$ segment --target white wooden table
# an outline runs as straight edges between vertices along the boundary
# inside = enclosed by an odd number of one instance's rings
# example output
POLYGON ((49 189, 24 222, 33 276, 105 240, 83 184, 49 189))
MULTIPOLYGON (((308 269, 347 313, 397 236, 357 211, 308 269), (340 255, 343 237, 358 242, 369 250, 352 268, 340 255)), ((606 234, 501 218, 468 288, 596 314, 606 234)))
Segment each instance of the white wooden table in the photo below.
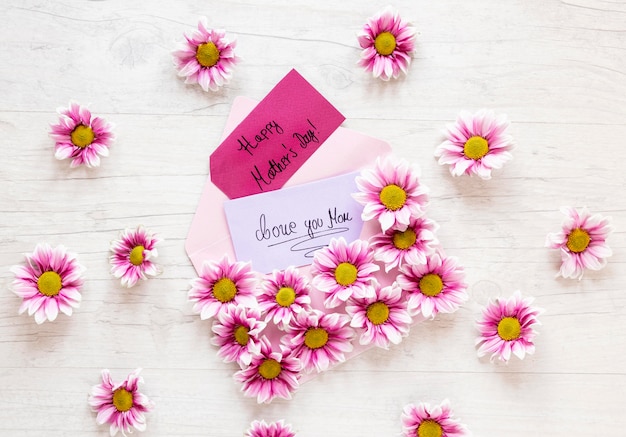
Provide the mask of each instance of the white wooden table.
POLYGON ((393 5, 418 28, 417 53, 407 78, 388 83, 373 79, 356 65, 360 52, 355 35, 368 18, 387 4, 371 1, 190 1, 168 2, 4 0, 0 6, 0 147, 0 286, 0 436, 105 436, 109 427, 97 425, 86 396, 106 367, 119 379, 137 367, 143 368, 144 392, 156 402, 144 436, 241 436, 253 419, 286 420, 301 437, 399 435, 401 409, 409 402, 450 400, 455 413, 476 436, 576 436, 625 435, 624 394, 626 390, 625 195, 626 125, 626 2, 616 0, 518 1, 486 0, 398 1, 393 5), (470 299, 458 312, 417 325, 398 347, 369 351, 303 385, 291 401, 277 400, 266 406, 242 395, 232 377, 235 364, 223 364, 210 344, 210 324, 193 314, 186 292, 196 274, 184 250, 184 242, 208 172, 208 156, 217 145, 234 97, 242 95, 260 100, 293 66, 348 118, 343 125, 389 142, 397 155, 418 163, 432 195, 428 215, 442 225, 438 234, 446 252, 459 257, 466 270, 470 299), (66 245, 87 267, 82 304, 71 318, 61 315, 55 322, 36 325, 32 317, 17 314, 20 300, 9 290, 14 276, 9 270, 40 242, 66 245), (463 109, 474 110, 484 107, 508 114, 517 145, 513 160, 490 181, 453 177, 432 157, 444 127, 463 109), (511 295, 517 289, 536 298, 536 305, 545 308, 534 355, 505 366, 477 358, 474 344, 476 319, 489 298, 511 295), (583 206, 612 217, 615 230, 609 241, 615 253, 604 270, 586 274, 582 281, 555 279, 559 254, 543 247, 546 234, 560 229, 562 205, 583 206), (229 86, 210 94, 177 78, 170 53, 203 14, 209 17, 209 24, 238 38, 237 53, 242 57, 229 86), (116 141, 98 169, 70 169, 68 161, 55 161, 48 125, 57 121, 55 109, 74 99, 115 124, 116 141), (159 249, 163 275, 127 291, 109 273, 108 246, 122 229, 143 224, 166 239, 159 249))

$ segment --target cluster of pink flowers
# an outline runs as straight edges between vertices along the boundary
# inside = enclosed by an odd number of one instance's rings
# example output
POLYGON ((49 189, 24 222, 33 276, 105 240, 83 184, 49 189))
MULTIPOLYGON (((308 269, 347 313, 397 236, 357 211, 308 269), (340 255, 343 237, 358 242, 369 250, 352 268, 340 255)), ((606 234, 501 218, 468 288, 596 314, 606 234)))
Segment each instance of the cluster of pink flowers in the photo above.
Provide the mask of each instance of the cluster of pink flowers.
MULTIPOLYGON (((364 206, 362 220, 378 221, 382 232, 370 238, 369 243, 374 259, 382 263, 387 274, 395 272, 396 280, 392 286, 380 288, 378 293, 389 294, 394 288, 401 291, 390 295, 400 294, 406 311, 411 317, 419 314, 429 319, 440 313, 450 313, 456 311, 463 302, 467 300, 466 285, 463 280, 464 273, 456 258, 445 255, 436 235, 438 224, 426 217, 425 213, 428 202, 428 190, 419 180, 419 169, 405 160, 388 156, 377 160, 374 168, 364 170, 355 180, 359 191, 352 196, 364 206)), ((350 305, 350 311, 354 311, 354 305, 350 305)))
POLYGON ((347 315, 338 313, 326 313, 312 308, 310 293, 311 285, 307 277, 297 269, 291 267, 265 275, 260 275, 252 270, 250 263, 232 262, 225 257, 218 262, 208 261, 203 264, 199 277, 192 281, 189 297, 195 311, 203 319, 213 319, 212 329, 213 333, 212 343, 219 348, 218 355, 226 362, 236 362, 240 369, 233 375, 240 384, 245 395, 257 398, 259 403, 270 402, 276 397, 288 399, 298 387, 302 372, 323 372, 338 363, 345 361, 345 354, 351 351, 354 334, 347 315), (271 332, 265 330, 269 324, 280 334, 279 341, 270 342, 271 332))

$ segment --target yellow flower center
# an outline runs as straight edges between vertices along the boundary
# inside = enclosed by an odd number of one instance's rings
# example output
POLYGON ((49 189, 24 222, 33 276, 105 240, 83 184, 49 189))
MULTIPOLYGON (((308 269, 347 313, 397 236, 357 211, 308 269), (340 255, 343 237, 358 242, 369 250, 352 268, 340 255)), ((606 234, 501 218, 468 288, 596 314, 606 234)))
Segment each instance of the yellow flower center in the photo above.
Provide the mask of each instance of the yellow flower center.
POLYGON ((419 281, 419 286, 421 293, 427 296, 432 297, 436 296, 442 291, 443 287, 443 283, 441 278, 438 274, 430 273, 423 276, 419 281))
POLYGON ((306 332, 304 338, 304 342, 307 347, 311 349, 317 349, 325 346, 329 339, 328 333, 325 329, 321 328, 309 328, 306 332))
POLYGON ((222 278, 216 282, 213 286, 212 292, 214 297, 218 300, 223 303, 230 302, 235 296, 237 292, 237 288, 235 284, 231 279, 227 278, 222 278))
POLYGON ((591 240, 591 239, 587 231, 583 230, 585 229, 575 228, 568 236, 566 245, 568 249, 572 252, 577 253, 583 252, 588 246, 591 240))
POLYGON ((113 394, 113 403, 115 407, 118 411, 123 412, 127 411, 131 409, 133 405, 133 397, 132 393, 123 388, 118 388, 120 389, 115 390, 113 394))
POLYGON ((384 323, 388 320, 389 316, 389 307, 383 302, 378 301, 371 304, 367 307, 366 314, 368 319, 375 325, 379 325, 384 323))
POLYGON ((46 296, 50 297, 58 295, 62 287, 62 283, 60 275, 55 272, 51 271, 47 271, 40 275, 37 281, 37 286, 40 293, 46 296))
POLYGON ((215 65, 218 61, 220 57, 220 53, 216 45, 212 42, 207 42, 198 46, 196 54, 196 58, 199 63, 204 67, 211 67, 215 65))
POLYGON ((343 262, 338 265, 334 272, 335 278, 337 283, 343 286, 347 286, 353 284, 356 280, 358 275, 358 271, 356 267, 352 264, 347 262, 343 262))
POLYGON ((417 437, 443 437, 443 432, 442 428, 440 424, 434 420, 430 419, 425 419, 427 420, 422 421, 418 427, 417 432, 417 437))
POLYGON ((416 234, 414 230, 408 227, 405 231, 395 231, 393 237, 393 243, 396 248, 402 250, 407 250, 415 244, 416 240, 416 234))
POLYGON ((143 245, 138 245, 133 248, 130 253, 129 259, 131 264, 135 266, 141 265, 144 260, 144 258, 143 253, 145 249, 143 245))
POLYGON ((234 336, 235 340, 238 344, 242 346, 246 346, 248 344, 249 338, 249 329, 243 325, 239 325, 234 331, 234 336))
POLYGON ((289 307, 295 301, 296 295, 295 291, 292 287, 284 286, 279 289, 276 295, 276 302, 282 307, 289 307))
POLYGON ((466 157, 474 160, 478 160, 485 156, 489 152, 489 148, 487 140, 482 137, 478 136, 472 136, 465 142, 463 150, 466 157))
POLYGON ((282 369, 281 364, 277 361, 273 359, 265 359, 259 367, 258 372, 263 378, 267 380, 271 380, 275 378, 280 374, 282 369))
POLYGON ((81 148, 85 148, 93 142, 95 135, 93 131, 90 127, 80 124, 72 131, 70 135, 72 143, 77 147, 81 148))
POLYGON ((518 319, 514 317, 505 317, 498 322, 497 330, 498 334, 503 340, 508 341, 518 339, 521 333, 521 327, 520 323, 518 319))
POLYGON ((385 56, 392 54, 396 47, 396 37, 390 32, 386 31, 379 34, 375 39, 374 45, 376 50, 380 55, 385 56))
POLYGON ((393 184, 389 184, 382 189, 379 195, 379 198, 381 202, 388 210, 395 211, 403 207, 405 203, 407 198, 407 194, 405 190, 397 185, 393 184))

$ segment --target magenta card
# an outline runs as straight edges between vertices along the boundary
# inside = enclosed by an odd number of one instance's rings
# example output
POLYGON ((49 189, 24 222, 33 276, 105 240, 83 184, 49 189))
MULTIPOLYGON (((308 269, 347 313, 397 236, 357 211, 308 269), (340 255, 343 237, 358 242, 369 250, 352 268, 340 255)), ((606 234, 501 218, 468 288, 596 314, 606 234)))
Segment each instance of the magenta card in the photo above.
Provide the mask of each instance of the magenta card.
POLYGON ((270 92, 216 149, 210 157, 210 172, 212 182, 231 199, 280 189, 291 177, 341 124, 345 120, 344 116, 295 70, 291 70, 270 92))

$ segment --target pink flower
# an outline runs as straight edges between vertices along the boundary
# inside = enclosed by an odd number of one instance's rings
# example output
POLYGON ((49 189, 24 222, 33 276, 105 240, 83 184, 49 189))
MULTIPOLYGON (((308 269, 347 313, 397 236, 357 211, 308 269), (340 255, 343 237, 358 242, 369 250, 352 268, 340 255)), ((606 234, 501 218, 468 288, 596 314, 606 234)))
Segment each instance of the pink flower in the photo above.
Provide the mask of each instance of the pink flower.
POLYGON ((403 436, 408 437, 461 437, 470 435, 465 426, 456 419, 451 418, 453 414, 447 399, 439 405, 431 406, 429 403, 409 404, 404 407, 401 418, 403 430, 403 436))
POLYGON ((121 280, 122 285, 130 288, 134 286, 140 279, 145 280, 150 276, 155 276, 160 273, 159 267, 155 264, 154 260, 158 255, 156 245, 162 241, 156 235, 149 232, 143 226, 139 226, 135 229, 125 229, 121 234, 119 239, 112 241, 110 249, 113 254, 110 256, 111 274, 115 277, 121 280))
POLYGON ((251 308, 256 306, 255 289, 257 282, 255 274, 251 269, 250 263, 239 262, 231 263, 226 255, 220 262, 206 261, 202 266, 199 278, 194 279, 189 293, 189 300, 194 303, 193 310, 200 315, 203 320, 211 318, 226 307, 240 305, 251 308))
POLYGON ((110 423, 110 435, 115 436, 119 430, 125 437, 127 433, 132 433, 134 428, 143 432, 146 428, 144 413, 149 412, 154 406, 153 402, 138 390, 139 383, 143 383, 143 378, 139 377, 140 369, 135 370, 122 382, 118 384, 113 382, 109 370, 105 369, 102 373, 102 383, 93 387, 89 397, 89 404, 97 414, 96 420, 100 424, 110 423))
POLYGON ((55 141, 55 157, 60 160, 71 158, 71 167, 76 167, 83 164, 89 167, 95 167, 100 165, 100 156, 109 156, 109 147, 114 138, 112 131, 113 126, 100 117, 93 117, 88 109, 74 102, 69 102, 69 108, 58 108, 57 111, 60 115, 58 124, 51 125, 50 135, 55 141))
POLYGON ((356 183, 360 192, 353 194, 354 199, 365 206, 362 215, 362 220, 378 219, 384 232, 392 228, 403 231, 407 228, 412 218, 416 218, 421 216, 428 200, 426 187, 419 183, 419 169, 403 159, 397 160, 388 156, 382 159, 378 158, 374 169, 366 169, 356 179, 356 183))
POLYGON ((173 52, 178 75, 185 78, 185 83, 199 83, 204 91, 216 91, 230 80, 232 69, 239 60, 234 52, 236 41, 229 42, 226 38, 224 30, 209 29, 206 17, 202 17, 198 23, 197 29, 189 35, 185 35, 186 40, 180 49, 173 52))
POLYGON ((285 425, 283 420, 267 423, 263 420, 259 421, 255 419, 251 424, 244 437, 295 437, 296 434, 291 430, 291 425, 285 425))
POLYGON ((388 7, 369 19, 362 31, 356 36, 363 51, 359 63, 368 72, 372 72, 374 77, 387 81, 392 78, 398 78, 401 70, 406 75, 411 61, 411 57, 415 47, 415 29, 401 19, 398 13, 388 7))
POLYGON ((298 388, 300 375, 300 361, 292 355, 290 350, 281 345, 281 351, 273 351, 271 344, 266 337, 262 337, 260 341, 261 349, 260 353, 252 357, 250 366, 235 373, 235 380, 242 383, 242 390, 246 396, 257 397, 257 403, 271 402, 275 397, 291 399, 291 393, 298 388))
POLYGON ((40 324, 47 320, 54 321, 58 314, 59 310, 70 317, 73 309, 79 307, 81 295, 79 290, 83 283, 82 274, 85 268, 78 263, 74 254, 68 253, 64 247, 60 245, 54 248, 47 244, 37 244, 32 254, 25 254, 27 266, 16 265, 10 269, 15 275, 12 291, 22 299, 19 315, 28 310, 28 315, 34 315, 36 323, 40 324))
POLYGON ((433 317, 439 313, 451 313, 457 310, 460 305, 468 299, 466 291, 467 284, 464 283, 464 272, 462 267, 457 265, 457 260, 453 257, 445 257, 436 253, 430 256, 425 264, 409 264, 403 267, 397 278, 398 285, 408 294, 408 310, 411 315, 415 315, 421 312, 425 318, 433 317))
POLYGON ((546 242, 547 246, 553 249, 560 249, 562 264, 558 274, 566 278, 576 278, 581 279, 585 268, 593 270, 601 270, 607 263, 606 258, 612 255, 612 251, 605 240, 611 232, 610 219, 597 214, 591 215, 587 208, 583 208, 581 212, 569 207, 565 207, 560 210, 566 216, 561 232, 548 234, 546 242))
POLYGON ((509 123, 505 115, 497 115, 492 111, 483 109, 472 115, 467 112, 461 112, 455 123, 449 125, 444 133, 446 140, 437 147, 434 154, 439 158, 439 165, 450 164, 450 173, 454 176, 477 174, 481 179, 491 179, 491 169, 499 169, 512 158, 510 151, 514 146, 512 137, 506 133, 509 123))
POLYGON ((536 318, 543 310, 538 308, 534 308, 530 306, 534 298, 523 298, 520 292, 516 291, 513 296, 508 299, 496 299, 495 302, 490 302, 483 312, 482 318, 478 323, 480 335, 476 340, 476 345, 479 346, 478 354, 479 358, 490 353, 492 362, 496 357, 502 361, 508 362, 512 353, 522 360, 526 354, 533 354, 535 349, 533 342, 535 334, 533 327, 540 324, 536 318))
POLYGON ((333 313, 326 313, 316 310, 309 312, 299 312, 288 328, 288 334, 283 337, 282 341, 293 347, 293 354, 300 359, 304 371, 309 372, 316 370, 320 372, 327 370, 332 365, 345 361, 345 354, 353 349, 351 341, 354 336, 354 331, 348 324, 350 320, 345 314, 333 313))
POLYGON ((389 348, 390 343, 399 344, 404 336, 408 335, 412 319, 407 310, 407 302, 396 282, 383 288, 376 282, 375 296, 364 298, 354 298, 349 301, 346 307, 346 313, 352 318, 351 323, 352 327, 364 329, 360 337, 360 345, 372 344, 385 349, 389 348))
POLYGON ((263 281, 261 292, 258 296, 259 307, 262 312, 266 313, 265 322, 272 320, 280 329, 289 323, 294 315, 304 310, 309 311, 311 300, 309 294, 309 285, 307 280, 295 267, 290 267, 283 271, 276 270, 263 281))
POLYGON ((439 243, 435 233, 439 226, 432 220, 423 217, 421 218, 411 218, 406 229, 402 230, 389 229, 381 234, 374 235, 369 241, 374 253, 374 258, 379 261, 385 263, 385 271, 388 272, 394 268, 401 267, 405 264, 409 265, 422 264, 426 264, 426 257, 438 247, 439 243))
POLYGON ((266 326, 266 323, 260 320, 261 314, 257 309, 231 306, 225 308, 217 314, 217 320, 213 321, 212 330, 215 335, 212 340, 212 343, 220 348, 217 354, 227 362, 231 362, 235 361, 243 368, 251 364, 252 356, 260 354, 260 334, 266 326))
POLYGON ((311 273, 313 277, 312 284, 319 290, 327 294, 324 304, 328 308, 335 308, 352 296, 361 297, 372 296, 374 292, 372 284, 374 280, 372 274, 381 268, 373 262, 373 255, 365 241, 357 239, 348 245, 343 237, 338 239, 332 239, 328 246, 315 252, 311 268, 311 273))

